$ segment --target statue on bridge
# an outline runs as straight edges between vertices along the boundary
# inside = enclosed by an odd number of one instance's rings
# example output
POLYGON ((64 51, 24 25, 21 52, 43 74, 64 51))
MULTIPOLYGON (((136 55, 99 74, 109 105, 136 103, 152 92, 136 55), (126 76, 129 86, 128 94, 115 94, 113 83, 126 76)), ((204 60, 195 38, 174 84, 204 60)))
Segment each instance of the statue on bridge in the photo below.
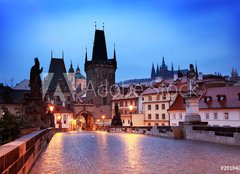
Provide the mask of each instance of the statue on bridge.
POLYGON ((121 113, 120 115, 118 104, 115 104, 115 114, 112 120, 111 125, 112 126, 122 126, 121 113))
POLYGON ((35 65, 32 66, 30 73, 30 85, 29 83, 30 89, 30 93, 31 97, 36 98, 41 98, 41 89, 42 87, 40 74, 42 73, 43 69, 42 67, 40 70, 40 64, 38 59, 37 57, 33 60, 35 60, 35 65))

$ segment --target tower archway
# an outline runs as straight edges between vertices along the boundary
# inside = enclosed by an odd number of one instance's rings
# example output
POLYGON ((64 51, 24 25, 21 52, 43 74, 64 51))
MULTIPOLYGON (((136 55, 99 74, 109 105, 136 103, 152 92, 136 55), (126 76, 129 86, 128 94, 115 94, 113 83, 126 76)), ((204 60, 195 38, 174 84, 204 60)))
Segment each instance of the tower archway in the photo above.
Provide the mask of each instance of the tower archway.
POLYGON ((92 131, 94 127, 95 122, 94 119, 93 115, 90 112, 86 111, 80 111, 76 116, 76 126, 77 130, 83 130, 92 131))

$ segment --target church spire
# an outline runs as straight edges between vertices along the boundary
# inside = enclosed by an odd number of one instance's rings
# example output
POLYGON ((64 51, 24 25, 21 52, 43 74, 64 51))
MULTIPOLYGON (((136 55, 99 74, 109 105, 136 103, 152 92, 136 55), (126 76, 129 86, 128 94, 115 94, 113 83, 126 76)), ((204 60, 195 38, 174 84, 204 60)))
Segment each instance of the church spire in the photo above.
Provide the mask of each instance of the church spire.
POLYGON ((107 54, 107 50, 105 38, 104 30, 100 30, 96 29, 95 32, 94 44, 93 48, 92 61, 97 61, 101 62, 107 60, 108 58, 107 54))
POLYGON ((196 80, 198 80, 198 72, 197 63, 195 63, 195 70, 196 76, 196 80))
POLYGON ((172 73, 174 70, 173 63, 172 61, 171 68, 172 73))
POLYGON ((178 66, 178 78, 184 77, 183 76, 183 75, 180 69, 180 66, 178 66))
POLYGON ((151 77, 153 80, 155 78, 156 74, 153 62, 152 64, 151 77))
POLYGON ((157 65, 156 76, 159 76, 160 74, 160 72, 158 64, 157 65))
POLYGON ((162 67, 163 67, 167 66, 165 64, 164 56, 162 59, 162 67))
POLYGON ((114 45, 114 53, 113 58, 116 62, 116 53, 115 46, 115 42, 114 45))
POLYGON ((70 67, 68 72, 70 73, 74 73, 74 69, 72 63, 72 59, 71 62, 70 67))

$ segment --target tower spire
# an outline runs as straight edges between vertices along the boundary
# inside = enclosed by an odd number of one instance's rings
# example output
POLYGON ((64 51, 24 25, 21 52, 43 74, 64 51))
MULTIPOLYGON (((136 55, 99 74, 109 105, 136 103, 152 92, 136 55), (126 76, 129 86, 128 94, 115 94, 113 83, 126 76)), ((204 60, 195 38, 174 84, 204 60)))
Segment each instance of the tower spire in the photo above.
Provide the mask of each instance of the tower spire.
POLYGON ((183 75, 180 69, 180 66, 178 66, 178 78, 184 77, 183 76, 183 75))
POLYGON ((156 77, 157 76, 161 75, 160 74, 158 63, 157 65, 156 75, 156 77))
POLYGON ((114 52, 113 59, 116 60, 116 53, 115 46, 115 42, 114 45, 114 52))
POLYGON ((87 48, 86 46, 85 57, 85 62, 86 64, 88 60, 87 55, 87 48))
POLYGON ((51 60, 53 57, 53 50, 51 50, 51 60))
POLYGON ((172 61, 171 68, 172 73, 174 70, 173 63, 172 61))
POLYGON ((154 64, 152 63, 151 77, 153 80, 156 76, 156 74, 154 64))
POLYGON ((196 80, 198 80, 198 73, 197 62, 195 62, 195 70, 196 76, 196 80))
POLYGON ((165 67, 165 62, 164 57, 163 55, 162 62, 162 67, 165 67))
POLYGON ((64 59, 64 51, 62 51, 62 59, 64 59))

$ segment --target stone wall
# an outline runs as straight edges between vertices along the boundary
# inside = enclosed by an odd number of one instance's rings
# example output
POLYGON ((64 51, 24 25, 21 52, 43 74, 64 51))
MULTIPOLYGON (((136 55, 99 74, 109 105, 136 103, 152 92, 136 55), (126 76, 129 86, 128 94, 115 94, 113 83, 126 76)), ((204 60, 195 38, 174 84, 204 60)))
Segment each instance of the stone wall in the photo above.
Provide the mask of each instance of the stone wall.
POLYGON ((39 130, 32 133, 26 135, 22 137, 4 145, 0 146, 0 173, 6 174, 9 173, 9 174, 16 173, 22 173, 24 174, 29 172, 32 166, 40 153, 49 142, 55 133, 55 130, 51 129, 46 129, 44 130, 39 130))
POLYGON ((154 136, 167 137, 173 138, 176 139, 181 139, 182 137, 182 132, 180 128, 181 127, 177 127, 161 126, 145 126, 141 127, 131 126, 133 127, 127 126, 124 126, 120 127, 110 127, 110 132, 113 133, 127 133, 142 134, 154 136))
POLYGON ((221 128, 221 132, 217 131, 218 130, 213 131, 214 129, 214 127, 201 127, 204 129, 200 130, 193 130, 193 126, 190 125, 185 127, 185 133, 186 139, 202 141, 210 142, 215 143, 221 144, 232 145, 240 146, 240 135, 239 128, 236 128, 236 130, 236 132, 230 132, 229 128, 230 129, 235 129, 235 128, 231 128, 217 127, 215 128, 221 128), (209 130, 207 128, 213 128, 209 130))

